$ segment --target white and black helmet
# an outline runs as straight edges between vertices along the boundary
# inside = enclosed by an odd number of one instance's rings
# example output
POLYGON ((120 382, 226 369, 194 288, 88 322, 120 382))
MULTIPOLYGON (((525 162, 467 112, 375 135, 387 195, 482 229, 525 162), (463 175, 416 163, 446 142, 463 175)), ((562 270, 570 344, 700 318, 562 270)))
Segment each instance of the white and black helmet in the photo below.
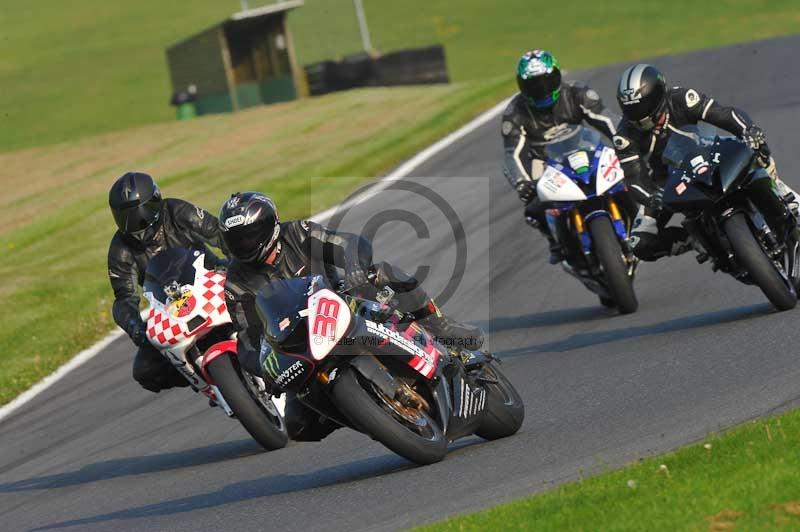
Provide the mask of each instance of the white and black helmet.
POLYGON ((647 64, 637 64, 625 70, 620 78, 617 93, 617 99, 624 117, 641 129, 646 130, 653 129, 666 109, 666 83, 663 74, 654 66, 647 64))
POLYGON ((280 224, 276 206, 270 198, 258 192, 234 193, 222 206, 219 217, 219 221, 222 237, 231 254, 238 259, 244 262, 264 262, 275 247, 280 233, 280 224))

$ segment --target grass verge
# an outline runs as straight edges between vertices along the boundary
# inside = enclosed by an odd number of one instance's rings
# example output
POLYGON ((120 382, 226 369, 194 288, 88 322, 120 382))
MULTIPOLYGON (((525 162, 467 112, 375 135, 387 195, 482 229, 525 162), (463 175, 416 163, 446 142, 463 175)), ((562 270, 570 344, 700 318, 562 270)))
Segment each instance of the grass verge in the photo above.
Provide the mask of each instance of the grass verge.
POLYGON ((648 459, 622 469, 568 484, 557 489, 487 510, 417 529, 426 532, 484 530, 727 530, 800 529, 800 478, 797 474, 797 466, 800 461, 800 409, 770 418, 750 422, 671 453, 648 459))
MULTIPOLYGON (((165 47, 224 19, 240 6, 236 0, 194 0, 190 2, 73 0, 66 6, 61 0, 3 0, 0 41, 0 151, 50 143, 171 119, 174 111, 167 105, 171 91, 164 53, 165 47)), ((667 7, 660 1, 625 0, 592 2, 553 2, 465 0, 370 0, 364 3, 374 47, 386 51, 441 42, 446 48, 450 78, 457 82, 511 75, 520 52, 533 47, 554 50, 564 68, 574 69, 798 32, 800 24, 800 6, 796 0, 716 0, 712 2, 672 0, 667 7)), ((359 51, 361 45, 352 0, 309 0, 287 16, 301 65, 359 51)), ((251 7, 272 2, 265 0, 250 0, 251 7)))

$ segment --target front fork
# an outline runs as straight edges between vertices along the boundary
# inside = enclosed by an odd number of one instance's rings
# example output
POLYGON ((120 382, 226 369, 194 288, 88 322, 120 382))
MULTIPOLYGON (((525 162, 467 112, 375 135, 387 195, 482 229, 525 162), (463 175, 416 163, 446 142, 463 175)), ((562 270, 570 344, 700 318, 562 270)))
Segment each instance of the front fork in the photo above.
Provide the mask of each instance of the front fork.
POLYGON ((772 179, 766 175, 762 175, 752 181, 747 188, 748 197, 763 215, 767 223, 773 231, 782 239, 788 229, 792 228, 794 215, 789 209, 784 199, 778 196, 773 186, 772 179))
MULTIPOLYGON (((613 196, 604 197, 606 209, 609 215, 617 235, 622 245, 624 251, 627 256, 630 252, 627 240, 629 228, 626 226, 625 219, 617 202, 613 196)), ((581 245, 584 255, 590 254, 592 250, 592 241, 587 229, 585 216, 580 212, 579 208, 576 207, 568 212, 569 219, 581 245)), ((590 218, 599 215, 597 210, 589 214, 590 218)), ((554 234, 556 234, 554 225, 551 225, 554 234)), ((552 222, 548 213, 548 223, 552 222)))
POLYGON ((566 227, 559 227, 559 221, 564 215, 568 219, 583 254, 586 258, 589 265, 593 265, 597 262, 593 258, 592 251, 593 245, 587 226, 587 216, 590 220, 594 216, 606 215, 600 211, 606 211, 610 218, 622 248, 629 270, 629 275, 633 276, 638 262, 631 249, 628 240, 630 228, 629 223, 623 214, 623 210, 614 196, 600 198, 603 204, 600 208, 593 210, 586 216, 581 212, 580 205, 586 206, 585 202, 576 206, 563 214, 556 209, 546 211, 547 222, 553 235, 561 242, 563 238, 562 232, 566 227))

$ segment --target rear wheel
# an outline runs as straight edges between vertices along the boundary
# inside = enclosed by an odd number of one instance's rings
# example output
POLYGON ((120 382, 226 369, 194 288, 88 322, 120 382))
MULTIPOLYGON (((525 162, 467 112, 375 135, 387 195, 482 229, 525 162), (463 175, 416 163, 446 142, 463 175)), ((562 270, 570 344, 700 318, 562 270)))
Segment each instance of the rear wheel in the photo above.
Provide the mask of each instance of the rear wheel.
POLYGON ((225 400, 238 419, 251 436, 266 450, 273 450, 285 447, 288 440, 285 423, 282 417, 273 407, 271 412, 269 406, 262 405, 259 400, 247 387, 242 376, 234 365, 230 355, 226 354, 215 359, 205 368, 209 374, 225 400))
POLYGON ((487 440, 494 440, 515 434, 522 425, 524 418, 524 406, 520 396, 514 387, 501 371, 494 364, 489 363, 481 370, 488 380, 493 380, 498 382, 484 382, 480 384, 487 390, 487 397, 483 421, 475 434, 487 440))
POLYGON ((797 293, 792 283, 773 260, 769 258, 759 242, 758 242, 744 213, 736 213, 724 222, 723 228, 733 249, 735 258, 740 265, 747 269, 753 279, 773 305, 780 310, 788 310, 794 308, 797 303, 797 293))
POLYGON ((605 216, 598 216, 588 222, 588 228, 592 238, 594 252, 602 268, 611 298, 621 315, 635 312, 638 307, 638 303, 619 240, 610 219, 605 216))
POLYGON ((348 368, 336 378, 332 395, 336 406, 355 426, 396 453, 413 462, 423 465, 442 461, 447 451, 447 441, 439 423, 424 408, 412 408, 386 396, 379 388, 363 377, 354 368, 348 368))

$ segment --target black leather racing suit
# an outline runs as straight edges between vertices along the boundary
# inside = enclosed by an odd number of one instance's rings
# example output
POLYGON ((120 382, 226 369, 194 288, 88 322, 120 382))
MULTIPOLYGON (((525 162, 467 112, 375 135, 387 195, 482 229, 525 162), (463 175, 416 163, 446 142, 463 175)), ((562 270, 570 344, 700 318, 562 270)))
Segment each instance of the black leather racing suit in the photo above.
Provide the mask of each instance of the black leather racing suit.
POLYGON ((651 207, 651 195, 663 186, 667 176, 667 169, 662 161, 662 155, 671 134, 681 134, 679 129, 684 126, 704 121, 740 137, 753 123, 745 113, 735 108, 722 106, 712 98, 694 89, 675 87, 667 90, 666 123, 649 131, 638 129, 631 123, 623 119, 614 138, 614 145, 629 186, 636 200, 646 207, 636 220, 631 239, 634 252, 640 259, 652 261, 664 256, 679 254, 689 249, 688 235, 683 227, 665 227, 672 215, 668 210, 651 207))
MULTIPOLYGON (((239 333, 237 346, 240 363, 251 373, 263 376, 259 358, 270 352, 261 353, 261 325, 256 313, 255 298, 260 289, 271 280, 321 274, 335 282, 354 265, 359 265, 364 272, 372 265, 372 246, 368 241, 357 235, 330 231, 318 224, 310 221, 289 221, 281 223, 281 230, 278 242, 278 254, 273 265, 245 263, 232 258, 228 269, 225 293, 229 312, 239 333)), ((384 263, 374 265, 378 273, 376 285, 388 285, 395 289, 400 309, 406 312, 425 312, 425 306, 429 299, 424 291, 412 277, 384 263)), ((290 396, 287 402, 285 415, 289 436, 296 440, 316 441, 323 438, 338 426, 330 422, 320 422, 319 415, 290 396)))
MULTIPOLYGON (((545 110, 535 108, 528 104, 524 95, 519 94, 513 98, 503 113, 501 127, 505 155, 503 172, 512 187, 519 191, 522 184, 529 181, 534 187, 544 168, 543 162, 545 158, 542 148, 536 144, 550 140, 558 136, 565 124, 575 125, 585 123, 593 127, 611 139, 615 132, 614 122, 604 114, 604 107, 598 93, 590 88, 563 83, 561 89, 561 95, 553 107, 545 110)), ((537 227, 550 239, 550 236, 542 205, 534 195, 526 204, 525 216, 528 223, 537 227)))
MULTIPOLYGON (((112 314, 115 322, 132 337, 135 329, 143 325, 139 309, 140 297, 136 289, 144 284, 144 276, 148 261, 159 252, 165 249, 180 247, 205 250, 210 263, 216 262, 215 255, 208 250, 207 245, 224 249, 216 217, 200 208, 180 199, 169 198, 162 201, 157 230, 151 239, 142 243, 117 231, 111 241, 108 253, 108 274, 115 297, 112 308, 112 314)), ((135 357, 133 365, 133 378, 145 388, 155 392, 175 386, 187 386, 188 382, 172 366, 150 343, 144 340, 135 357)))

